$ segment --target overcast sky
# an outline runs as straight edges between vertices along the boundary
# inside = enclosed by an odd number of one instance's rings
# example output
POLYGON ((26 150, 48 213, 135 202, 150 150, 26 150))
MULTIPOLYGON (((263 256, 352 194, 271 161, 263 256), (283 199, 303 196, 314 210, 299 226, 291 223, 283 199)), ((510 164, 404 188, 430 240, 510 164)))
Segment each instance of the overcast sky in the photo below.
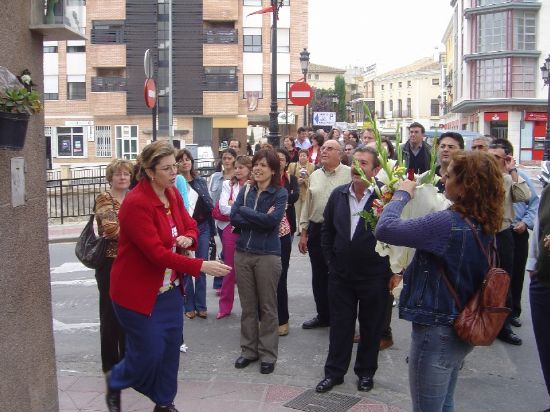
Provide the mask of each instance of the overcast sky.
POLYGON ((431 56, 439 45, 452 15, 452 10, 449 0, 423 0, 419 1, 405 0, 309 0, 309 49, 311 62, 326 65, 343 68, 347 65, 366 65, 377 64, 377 74, 408 64, 423 57, 431 56))

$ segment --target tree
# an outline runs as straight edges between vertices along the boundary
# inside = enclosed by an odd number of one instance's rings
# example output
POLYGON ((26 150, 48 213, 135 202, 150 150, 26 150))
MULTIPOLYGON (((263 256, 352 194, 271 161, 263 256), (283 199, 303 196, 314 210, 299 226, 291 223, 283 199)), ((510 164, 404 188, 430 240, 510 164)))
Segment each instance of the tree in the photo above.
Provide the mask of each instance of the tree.
POLYGON ((251 128, 251 134, 250 134, 248 142, 251 146, 252 147, 254 147, 255 143, 254 132, 254 128, 251 128))
POLYGON ((334 90, 330 89, 320 89, 314 88, 313 90, 314 94, 310 106, 312 112, 332 112, 334 108, 331 97, 334 93, 334 90))
POLYGON ((338 98, 336 113, 337 121, 341 122, 346 121, 347 116, 346 109, 346 99, 345 80, 343 76, 339 75, 335 77, 335 92, 338 98))

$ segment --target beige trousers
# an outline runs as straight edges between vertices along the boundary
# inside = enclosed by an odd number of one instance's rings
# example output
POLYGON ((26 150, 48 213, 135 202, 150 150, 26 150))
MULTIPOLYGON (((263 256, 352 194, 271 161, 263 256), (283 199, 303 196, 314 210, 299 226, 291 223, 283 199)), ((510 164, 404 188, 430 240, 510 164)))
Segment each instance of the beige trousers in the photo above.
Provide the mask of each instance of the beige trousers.
POLYGON ((281 256, 255 254, 247 252, 235 251, 235 267, 238 290, 242 309, 241 322, 241 356, 250 359, 259 359, 263 362, 273 363, 277 360, 278 350, 278 338, 277 286, 281 272, 281 256))

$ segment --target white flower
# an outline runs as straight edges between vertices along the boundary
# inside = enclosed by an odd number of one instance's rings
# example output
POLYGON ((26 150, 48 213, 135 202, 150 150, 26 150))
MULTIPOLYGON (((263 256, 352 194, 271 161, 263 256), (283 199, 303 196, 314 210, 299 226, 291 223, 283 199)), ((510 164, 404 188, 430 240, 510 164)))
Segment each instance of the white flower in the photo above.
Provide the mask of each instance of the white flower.
POLYGON ((32 80, 30 75, 26 74, 22 76, 21 77, 21 81, 25 84, 29 86, 32 80))

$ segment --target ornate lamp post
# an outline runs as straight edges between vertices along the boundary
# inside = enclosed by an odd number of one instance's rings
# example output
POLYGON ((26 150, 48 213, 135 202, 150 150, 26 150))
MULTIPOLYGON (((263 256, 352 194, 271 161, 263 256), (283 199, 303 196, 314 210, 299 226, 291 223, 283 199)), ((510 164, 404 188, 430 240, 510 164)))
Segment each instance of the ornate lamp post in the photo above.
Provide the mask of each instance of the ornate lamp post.
POLYGON ((277 87, 277 24, 279 7, 283 5, 281 0, 280 5, 277 0, 271 0, 270 2, 273 9, 272 14, 271 49, 271 100, 269 118, 269 126, 268 143, 276 148, 280 146, 280 137, 278 123, 277 87))
MULTIPOLYGON (((304 76, 304 82, 307 83, 307 77, 310 58, 309 59, 310 54, 307 50, 307 48, 304 48, 302 52, 300 54, 300 63, 302 72, 304 76)), ((303 122, 303 126, 307 128, 308 122, 307 109, 307 105, 304 106, 303 122)))
POLYGON ((544 146, 544 151, 543 160, 548 161, 550 160, 550 81, 549 77, 550 69, 550 54, 545 60, 545 64, 540 68, 544 84, 548 86, 547 116, 547 124, 545 141, 544 146))

